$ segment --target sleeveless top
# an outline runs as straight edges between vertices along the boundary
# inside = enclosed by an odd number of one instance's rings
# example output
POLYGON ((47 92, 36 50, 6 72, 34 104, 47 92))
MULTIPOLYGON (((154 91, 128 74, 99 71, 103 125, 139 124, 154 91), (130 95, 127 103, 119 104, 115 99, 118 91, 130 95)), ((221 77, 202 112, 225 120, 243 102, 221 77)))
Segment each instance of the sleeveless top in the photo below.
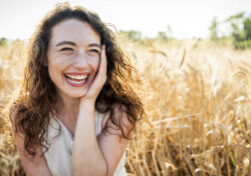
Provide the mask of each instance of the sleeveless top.
MULTIPOLYGON (((72 163, 71 165, 72 157, 72 152, 73 142, 74 138, 70 132, 66 127, 59 119, 55 117, 56 118, 51 118, 47 134, 46 133, 46 138, 48 142, 50 145, 44 144, 49 147, 47 152, 44 146, 43 148, 44 154, 44 155, 50 170, 53 175, 54 176, 71 176, 72 174, 72 163), (59 131, 61 125, 61 132, 59 135, 59 131)), ((126 176, 125 163, 126 155, 126 151, 125 151, 122 156, 118 165, 114 173, 114 176, 126 176)), ((96 128, 96 135, 100 134, 102 129, 101 124, 103 116, 103 114, 101 114, 96 111, 95 110, 96 128)))

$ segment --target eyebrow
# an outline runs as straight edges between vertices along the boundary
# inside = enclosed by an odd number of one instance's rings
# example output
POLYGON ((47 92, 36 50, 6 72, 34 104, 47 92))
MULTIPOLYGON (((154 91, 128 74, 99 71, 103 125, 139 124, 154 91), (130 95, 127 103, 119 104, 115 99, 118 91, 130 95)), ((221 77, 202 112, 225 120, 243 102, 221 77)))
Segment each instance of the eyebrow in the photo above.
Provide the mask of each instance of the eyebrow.
MULTIPOLYGON (((61 41, 63 42, 58 42, 60 43, 56 44, 56 46, 67 45, 71 45, 76 46, 76 44, 74 42, 70 41, 61 41)), ((87 46, 92 47, 96 47, 101 48, 101 45, 97 43, 92 43, 87 46)))
POLYGON ((96 47, 101 48, 101 45, 97 43, 92 43, 88 45, 90 46, 88 47, 96 47))
POLYGON ((56 46, 67 45, 71 45, 75 46, 77 45, 73 42, 69 41, 61 41, 63 42, 59 42, 56 46))

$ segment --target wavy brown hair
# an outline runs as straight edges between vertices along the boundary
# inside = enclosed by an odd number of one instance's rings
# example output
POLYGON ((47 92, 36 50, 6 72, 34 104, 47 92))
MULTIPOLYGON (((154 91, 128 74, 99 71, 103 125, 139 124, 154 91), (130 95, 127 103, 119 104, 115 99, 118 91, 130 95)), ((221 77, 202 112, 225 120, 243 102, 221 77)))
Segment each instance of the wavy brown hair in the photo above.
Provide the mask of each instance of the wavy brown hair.
MULTIPOLYGON (((44 136, 46 135, 51 116, 54 112, 53 107, 57 101, 55 84, 51 80, 49 76, 48 69, 44 63, 47 62, 47 52, 52 29, 55 25, 65 20, 74 18, 88 23, 101 37, 101 44, 106 46, 107 62, 107 80, 96 100, 95 107, 96 110, 101 113, 105 113, 109 111, 111 114, 108 120, 118 127, 121 131, 121 137, 128 139, 130 133, 126 134, 122 126, 121 119, 115 118, 115 107, 120 107, 127 115, 126 117, 132 125, 134 130, 136 121, 141 117, 144 112, 142 104, 139 98, 129 85, 128 83, 135 81, 132 75, 133 70, 135 74, 135 69, 130 65, 126 56, 118 46, 115 41, 115 37, 112 31, 108 28, 106 24, 102 22, 98 15, 82 7, 72 7, 68 3, 58 4, 53 10, 48 13, 37 28, 37 29, 30 41, 28 52, 28 58, 24 73, 21 89, 16 99, 11 104, 9 112, 15 132, 19 132, 24 134, 24 146, 26 151, 30 154, 34 156, 36 155, 36 147, 40 145, 47 148, 44 143, 49 144, 44 136)), ((110 126, 107 123, 104 129, 107 133, 110 126)))

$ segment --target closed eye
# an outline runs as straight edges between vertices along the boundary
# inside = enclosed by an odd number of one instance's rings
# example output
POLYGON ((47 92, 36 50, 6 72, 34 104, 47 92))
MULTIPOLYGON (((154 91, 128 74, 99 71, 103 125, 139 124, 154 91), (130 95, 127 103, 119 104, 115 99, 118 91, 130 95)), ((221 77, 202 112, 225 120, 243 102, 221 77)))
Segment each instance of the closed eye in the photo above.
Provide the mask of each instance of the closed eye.
POLYGON ((65 47, 67 48, 63 48, 59 51, 74 51, 72 50, 74 49, 70 48, 65 47))
POLYGON ((92 49, 88 51, 91 52, 98 53, 99 55, 99 50, 95 49, 92 49))

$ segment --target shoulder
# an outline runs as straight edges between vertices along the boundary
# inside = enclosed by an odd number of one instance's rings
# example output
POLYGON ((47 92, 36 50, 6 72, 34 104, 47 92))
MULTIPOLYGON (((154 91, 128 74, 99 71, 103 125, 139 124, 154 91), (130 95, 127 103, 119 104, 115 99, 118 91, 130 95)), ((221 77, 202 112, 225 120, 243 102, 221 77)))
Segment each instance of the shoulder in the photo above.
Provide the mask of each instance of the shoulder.
POLYGON ((19 110, 17 106, 14 106, 9 109, 9 116, 12 126, 12 131, 17 149, 21 162, 22 165, 25 171, 26 175, 47 175, 52 176, 52 175, 47 164, 46 160, 43 155, 43 151, 41 146, 37 146, 35 150, 36 150, 36 155, 30 155, 26 150, 25 146, 25 142, 26 138, 25 139, 25 134, 21 132, 16 130, 16 124, 20 114, 19 115, 19 110))

